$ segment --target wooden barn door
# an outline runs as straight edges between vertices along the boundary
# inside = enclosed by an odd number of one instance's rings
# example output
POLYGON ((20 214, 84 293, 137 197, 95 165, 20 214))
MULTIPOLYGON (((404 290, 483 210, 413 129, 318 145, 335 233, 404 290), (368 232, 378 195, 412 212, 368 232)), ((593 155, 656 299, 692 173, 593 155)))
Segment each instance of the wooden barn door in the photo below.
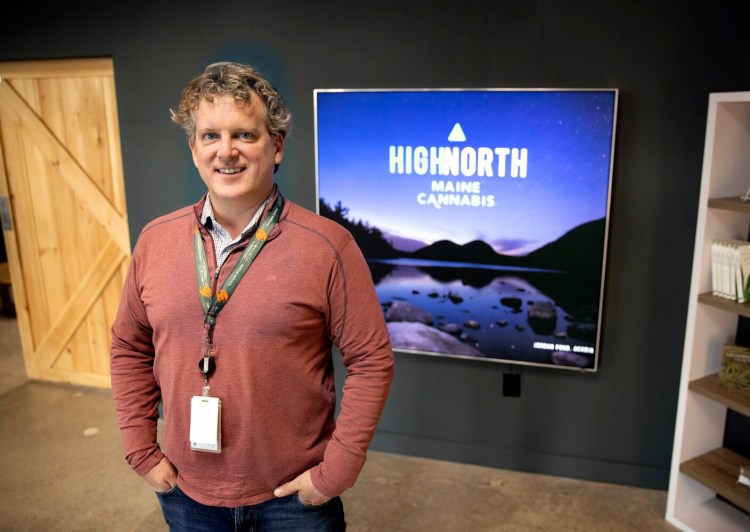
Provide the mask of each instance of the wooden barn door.
POLYGON ((28 378, 109 388, 109 354, 110 330, 124 281, 130 250, 112 61, 108 59, 21 62, 0 62, 0 207, 17 316, 28 378))

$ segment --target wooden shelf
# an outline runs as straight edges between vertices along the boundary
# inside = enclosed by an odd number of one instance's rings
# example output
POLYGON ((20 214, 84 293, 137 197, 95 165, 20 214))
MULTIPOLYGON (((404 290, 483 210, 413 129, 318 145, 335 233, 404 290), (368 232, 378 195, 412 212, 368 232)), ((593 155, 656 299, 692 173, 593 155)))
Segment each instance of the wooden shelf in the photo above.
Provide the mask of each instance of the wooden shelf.
POLYGON ((750 512, 750 488, 737 482, 741 466, 750 467, 750 460, 726 448, 718 448, 681 464, 680 471, 714 491, 719 495, 746 512, 750 512))
POLYGON ((715 373, 690 382, 688 386, 690 390, 700 394, 722 404, 735 411, 745 416, 750 417, 750 390, 730 388, 719 384, 718 373, 715 373))
POLYGON ((750 201, 743 201, 738 194, 738 196, 734 196, 721 198, 715 198, 709 199, 708 204, 709 208, 713 208, 747 213, 750 214, 750 201))
POLYGON ((698 295, 698 301, 701 303, 746 317, 750 318, 750 303, 739 303, 730 299, 720 297, 712 295, 709 291, 698 295))

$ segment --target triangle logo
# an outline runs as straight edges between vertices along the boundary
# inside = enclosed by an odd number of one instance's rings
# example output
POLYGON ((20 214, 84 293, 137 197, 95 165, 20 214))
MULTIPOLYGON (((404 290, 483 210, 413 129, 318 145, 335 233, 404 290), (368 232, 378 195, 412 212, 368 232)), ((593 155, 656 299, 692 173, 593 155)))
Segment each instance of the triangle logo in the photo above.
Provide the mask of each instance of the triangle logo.
POLYGON ((466 137, 460 124, 461 123, 456 123, 450 133, 448 137, 448 141, 455 142, 466 142, 466 137))

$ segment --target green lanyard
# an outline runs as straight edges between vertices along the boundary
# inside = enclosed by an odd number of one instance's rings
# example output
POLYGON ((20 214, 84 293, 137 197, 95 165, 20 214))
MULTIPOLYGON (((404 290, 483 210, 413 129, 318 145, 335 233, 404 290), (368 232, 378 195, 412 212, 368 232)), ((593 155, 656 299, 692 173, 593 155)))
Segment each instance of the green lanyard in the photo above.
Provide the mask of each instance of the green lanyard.
POLYGON ((276 201, 267 217, 256 231, 254 236, 248 244, 240 258, 217 293, 213 294, 205 250, 197 221, 194 227, 194 250, 198 290, 205 315, 204 324, 211 330, 215 324, 217 315, 225 305, 251 264, 254 260, 278 221, 284 206, 284 200, 280 192, 276 201))

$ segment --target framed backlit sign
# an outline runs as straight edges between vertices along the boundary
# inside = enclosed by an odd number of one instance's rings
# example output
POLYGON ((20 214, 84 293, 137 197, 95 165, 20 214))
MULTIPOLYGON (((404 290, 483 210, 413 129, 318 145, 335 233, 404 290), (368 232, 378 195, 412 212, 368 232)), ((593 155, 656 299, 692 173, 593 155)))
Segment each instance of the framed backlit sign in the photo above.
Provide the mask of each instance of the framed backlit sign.
POLYGON ((618 94, 617 89, 430 89, 396 90, 328 89, 315 91, 316 181, 318 212, 350 229, 369 263, 395 351, 589 371, 597 371, 618 94))

